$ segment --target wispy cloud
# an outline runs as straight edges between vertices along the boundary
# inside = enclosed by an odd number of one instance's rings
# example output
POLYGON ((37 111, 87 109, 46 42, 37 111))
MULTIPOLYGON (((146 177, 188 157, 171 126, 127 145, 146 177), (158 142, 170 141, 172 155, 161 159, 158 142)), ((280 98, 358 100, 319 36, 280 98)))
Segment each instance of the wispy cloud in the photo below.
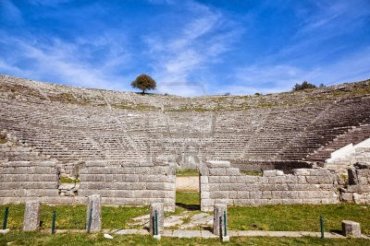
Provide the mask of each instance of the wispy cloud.
POLYGON ((88 40, 80 39, 74 43, 69 43, 55 38, 48 40, 47 45, 44 43, 40 43, 35 40, 32 43, 30 38, 7 37, 0 41, 3 45, 7 45, 7 49, 17 49, 18 52, 9 58, 4 57, 0 57, 0 70, 12 74, 27 76, 31 78, 40 79, 47 77, 55 79, 55 82, 62 82, 85 87, 89 87, 115 89, 124 88, 119 82, 123 79, 116 73, 117 67, 122 66, 128 62, 128 57, 114 39, 104 37, 92 43, 88 40), (106 48, 107 55, 96 62, 87 61, 94 58, 90 58, 89 54, 102 47, 106 48))
POLYGON ((153 73, 158 80, 162 82, 158 90, 162 92, 166 92, 189 96, 206 93, 206 87, 198 80, 200 76, 197 75, 208 69, 211 64, 216 62, 220 59, 224 59, 219 56, 230 49, 233 42, 242 31, 241 29, 236 30, 234 24, 226 19, 222 14, 215 10, 195 2, 188 2, 182 6, 191 16, 189 22, 185 21, 185 25, 179 28, 180 30, 174 33, 168 39, 151 33, 148 37, 144 37, 149 50, 148 54, 153 60, 153 73))
MULTIPOLYGON (((369 66, 370 62, 370 45, 368 48, 354 53, 341 60, 335 61, 329 64, 323 65, 318 65, 311 68, 305 68, 284 64, 273 65, 269 64, 263 65, 253 65, 238 69, 235 74, 236 82, 234 85, 224 87, 223 90, 234 94, 241 94, 245 93, 250 94, 258 92, 261 93, 271 93, 291 90, 295 83, 299 83, 305 80, 316 83, 318 85, 322 83, 326 85, 332 85, 341 82, 351 82, 370 78, 370 70, 369 66)), ((218 91, 218 93, 222 93, 222 91, 218 91)))
POLYGON ((357 0, 317 1, 307 0, 286 2, 282 0, 270 1, 241 1, 237 3, 226 1, 215 1, 209 2, 193 0, 176 1, 171 0, 112 1, 32 0, 26 1, 0 0, 0 73, 47 81, 62 82, 79 86, 131 90, 130 83, 139 73, 149 73, 158 83, 158 92, 188 96, 229 93, 236 94, 261 92, 266 93, 290 90, 295 83, 305 80, 318 84, 365 79, 370 77, 370 50, 369 46, 370 4, 368 0, 357 0))
POLYGON ((1 0, 0 3, 0 20, 2 19, 13 22, 14 23, 22 23, 23 21, 22 13, 21 12, 17 6, 10 0, 1 0))

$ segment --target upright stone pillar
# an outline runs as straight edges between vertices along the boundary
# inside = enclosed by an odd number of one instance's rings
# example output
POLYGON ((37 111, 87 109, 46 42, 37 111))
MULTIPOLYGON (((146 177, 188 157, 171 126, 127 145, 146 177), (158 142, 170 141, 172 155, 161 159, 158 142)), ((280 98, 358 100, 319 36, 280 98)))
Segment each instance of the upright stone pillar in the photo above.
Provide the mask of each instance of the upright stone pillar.
POLYGON ((359 238, 357 237, 361 237, 361 233, 360 224, 357 222, 352 221, 348 220, 343 220, 342 223, 342 229, 343 235, 347 237, 349 236, 359 238))
POLYGON ((155 238, 160 240, 161 234, 163 232, 164 224, 164 208, 163 203, 153 203, 151 204, 150 213, 150 224, 149 226, 150 230, 150 234, 155 238))
POLYGON ((87 212, 86 229, 88 233, 93 232, 100 232, 101 228, 101 199, 100 195, 96 194, 95 194, 88 197, 87 212))
POLYGON ((23 231, 35 231, 39 229, 40 223, 40 204, 39 200, 30 200, 25 202, 25 209, 23 227, 23 231))
POLYGON ((221 236, 219 237, 223 240, 221 241, 229 241, 229 237, 227 231, 227 206, 228 205, 219 203, 214 205, 214 212, 213 229, 213 233, 216 235, 221 236))

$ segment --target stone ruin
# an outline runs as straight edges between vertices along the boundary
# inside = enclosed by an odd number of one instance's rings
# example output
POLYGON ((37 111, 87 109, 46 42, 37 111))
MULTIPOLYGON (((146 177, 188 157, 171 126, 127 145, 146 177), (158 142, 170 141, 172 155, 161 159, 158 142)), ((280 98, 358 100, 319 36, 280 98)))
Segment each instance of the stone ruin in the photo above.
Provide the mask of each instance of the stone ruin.
POLYGON ((158 202, 164 203, 165 210, 173 210, 175 205, 176 171, 180 168, 192 168, 200 170, 201 203, 202 210, 209 210, 221 200, 231 205, 245 205, 305 203, 327 203, 348 202, 369 203, 370 125, 370 81, 346 84, 314 90, 258 96, 210 96, 191 98, 160 95, 141 95, 133 93, 77 88, 43 83, 0 75, 0 203, 23 202, 27 199, 38 198, 42 202, 53 204, 85 203, 89 195, 100 194, 103 203, 123 205, 147 205, 158 202), (243 172, 263 170, 263 176, 247 176, 243 172), (62 184, 64 177, 77 181, 70 184, 62 184))

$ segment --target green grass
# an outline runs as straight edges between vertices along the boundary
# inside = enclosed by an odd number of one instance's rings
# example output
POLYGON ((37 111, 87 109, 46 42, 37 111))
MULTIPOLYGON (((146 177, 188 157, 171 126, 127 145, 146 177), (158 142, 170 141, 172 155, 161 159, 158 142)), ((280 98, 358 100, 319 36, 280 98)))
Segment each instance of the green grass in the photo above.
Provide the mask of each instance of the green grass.
POLYGON ((0 144, 5 144, 7 141, 6 136, 0 134, 0 144))
MULTIPOLYGON (((283 231, 319 231, 319 217, 321 213, 325 219, 325 231, 341 231, 341 221, 345 219, 352 220, 361 223, 361 229, 364 234, 370 235, 370 205, 340 204, 332 205, 272 205, 256 207, 229 207, 228 211, 229 217, 229 230, 260 230, 283 231)), ((82 205, 64 205, 52 206, 42 205, 41 212, 42 228, 47 229, 51 227, 52 211, 57 211, 57 228, 62 229, 84 229, 86 217, 86 206, 82 205)), ((103 228, 110 229, 114 229, 127 228, 130 220, 135 217, 148 214, 150 210, 146 207, 112 207, 104 206, 102 210, 103 224, 103 228)), ((186 210, 190 210, 191 214, 199 212, 199 193, 195 192, 176 192, 176 199, 177 207, 175 213, 166 213, 167 216, 181 213, 186 210)), ((10 210, 8 224, 8 228, 12 229, 21 230, 23 222, 24 205, 10 205, 10 210)), ((2 222, 5 207, 3 204, 0 208, 0 218, 2 222)))
POLYGON ((229 228, 235 230, 260 230, 283 231, 319 231, 319 217, 321 213, 325 220, 325 230, 330 231, 341 230, 341 221, 345 219, 352 220, 361 223, 361 229, 364 234, 370 234, 370 206, 350 204, 337 204, 332 205, 274 205, 255 207, 230 207, 228 211, 229 215, 229 228))
POLYGON ((78 183, 81 181, 78 179, 74 179, 69 177, 63 176, 60 177, 60 182, 63 183, 78 183))
POLYGON ((188 191, 190 192, 176 192, 176 203, 179 204, 183 204, 189 206, 199 206, 200 204, 200 200, 199 193, 197 192, 192 192, 188 191))
POLYGON ((165 215, 168 216, 175 214, 179 214, 185 211, 185 210, 189 210, 192 211, 191 214, 195 214, 196 212, 200 210, 200 197, 198 192, 186 191, 179 191, 181 192, 176 192, 176 208, 175 212, 166 212, 165 215))
POLYGON ((128 222, 133 218, 147 214, 150 212, 148 207, 103 207, 102 212, 102 224, 103 228, 112 229, 118 229, 127 228, 128 226, 128 222))
MULTIPOLYGON (((341 230, 341 221, 345 219, 353 220, 361 224, 362 233, 370 235, 370 206, 351 204, 332 204, 330 205, 273 205, 254 207, 229 207, 228 211, 229 217, 229 228, 233 230, 260 230, 283 231, 319 231, 319 218, 321 213, 324 217, 325 221, 325 230, 330 231, 341 230)), ((199 193, 195 192, 176 192, 176 202, 178 206, 175 213, 180 213, 188 208, 193 209, 199 209, 199 193)))
POLYGON ((199 171, 195 169, 181 169, 176 171, 176 176, 180 177, 193 176, 199 176, 199 171))
POLYGON ((253 176, 262 176, 263 174, 263 172, 258 170, 241 170, 241 174, 242 173, 246 175, 253 176))
MULTIPOLYGON (((55 209, 57 215, 56 222, 57 229, 84 229, 86 222, 86 205, 62 205, 54 206, 42 205, 40 215, 40 220, 42 221, 41 228, 44 229, 51 228, 52 213, 55 209)), ((149 209, 146 207, 112 207, 104 206, 102 209, 102 224, 103 228, 114 229, 127 228, 127 222, 131 219, 138 216, 144 215, 149 213, 149 209)), ((12 230, 18 230, 22 229, 23 223, 24 205, 9 205, 9 209, 8 228, 12 230)), ((6 206, 0 206, 1 211, 0 212, 1 220, 3 217, 4 211, 6 206)))
POLYGON ((269 245, 273 246, 284 245, 331 245, 335 246, 354 245, 369 245, 370 241, 362 239, 324 239, 304 237, 305 238, 278 238, 256 237, 233 237, 229 243, 222 243, 217 239, 207 239, 193 238, 189 239, 169 238, 163 237, 159 242, 150 236, 134 235, 125 235, 123 236, 113 235, 114 239, 110 240, 105 239, 102 234, 94 234, 78 233, 80 234, 69 233, 52 235, 45 233, 33 233, 11 232, 3 236, 0 234, 0 245, 30 245, 28 246, 45 245, 60 246, 77 245, 81 246, 88 245, 160 245, 164 246, 169 245, 185 245, 189 246, 202 245, 211 245, 215 246, 222 245, 269 245))

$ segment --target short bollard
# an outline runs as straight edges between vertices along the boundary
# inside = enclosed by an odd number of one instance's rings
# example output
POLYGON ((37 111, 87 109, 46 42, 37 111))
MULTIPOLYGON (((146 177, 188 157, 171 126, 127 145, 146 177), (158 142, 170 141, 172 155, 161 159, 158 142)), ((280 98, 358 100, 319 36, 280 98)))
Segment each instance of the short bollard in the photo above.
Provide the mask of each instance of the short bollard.
POLYGON ((26 201, 25 206, 24 218, 23 227, 23 231, 35 231, 39 229, 40 225, 40 204, 39 200, 29 200, 31 201, 26 201))
POLYGON ((56 226, 56 211, 53 211, 52 218, 52 224, 51 233, 54 234, 55 234, 56 226))
POLYGON ((213 232, 214 234, 219 236, 221 241, 224 242, 226 242, 230 240, 230 239, 227 233, 227 205, 225 204, 215 204, 214 211, 214 219, 213 232))
POLYGON ((86 231, 89 233, 93 233, 102 231, 101 230, 101 199, 100 195, 92 195, 88 197, 87 217, 86 226, 86 231))
POLYGON ((342 232, 344 236, 348 237, 348 236, 356 238, 361 238, 361 230, 360 223, 353 221, 347 220, 343 220, 342 223, 342 232))
POLYGON ((159 240, 161 237, 161 232, 163 231, 164 219, 164 215, 163 204, 161 203, 153 203, 152 205, 151 203, 150 220, 150 230, 151 236, 152 234, 154 238, 159 240))
POLYGON ((322 215, 320 215, 320 225, 321 239, 324 239, 324 219, 322 215))
POLYGON ((3 224, 2 229, 5 230, 7 229, 7 225, 9 212, 9 207, 6 207, 4 213, 3 224))

